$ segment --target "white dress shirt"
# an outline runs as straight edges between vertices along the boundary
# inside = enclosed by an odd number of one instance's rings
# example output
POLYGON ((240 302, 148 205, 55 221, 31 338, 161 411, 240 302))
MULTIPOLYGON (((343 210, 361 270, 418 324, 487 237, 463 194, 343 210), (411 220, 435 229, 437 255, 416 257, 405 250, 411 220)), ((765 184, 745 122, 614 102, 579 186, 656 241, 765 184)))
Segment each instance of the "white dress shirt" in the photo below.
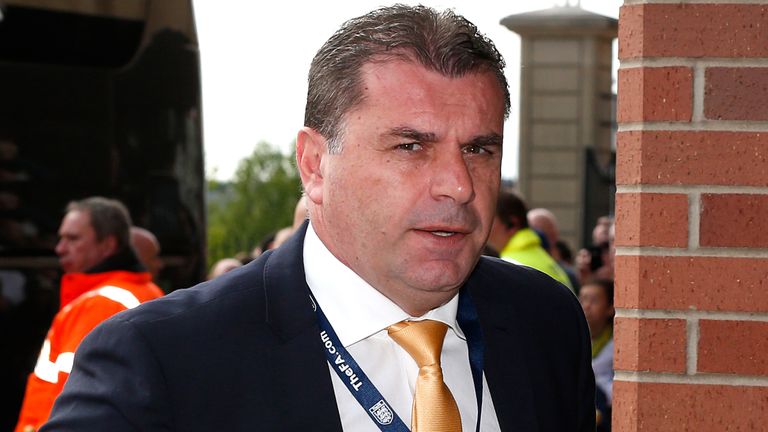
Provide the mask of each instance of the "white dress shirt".
MULTIPOLYGON (((468 356, 466 339, 456 320, 458 295, 446 304, 430 311, 422 317, 411 317, 394 303, 375 289, 337 259, 325 246, 314 231, 310 222, 304 242, 303 256, 307 283, 342 344, 404 423, 410 428, 412 404, 418 367, 410 355, 388 336, 386 328, 403 320, 433 319, 447 324, 450 329, 446 335, 441 360, 445 382, 457 402, 461 416, 463 432, 476 431, 477 401, 468 356)), ((378 428, 338 376, 335 370, 329 365, 334 391, 344 431, 377 432, 378 428)), ((483 400, 481 422, 481 432, 492 432, 500 430, 486 380, 483 375, 483 400)))

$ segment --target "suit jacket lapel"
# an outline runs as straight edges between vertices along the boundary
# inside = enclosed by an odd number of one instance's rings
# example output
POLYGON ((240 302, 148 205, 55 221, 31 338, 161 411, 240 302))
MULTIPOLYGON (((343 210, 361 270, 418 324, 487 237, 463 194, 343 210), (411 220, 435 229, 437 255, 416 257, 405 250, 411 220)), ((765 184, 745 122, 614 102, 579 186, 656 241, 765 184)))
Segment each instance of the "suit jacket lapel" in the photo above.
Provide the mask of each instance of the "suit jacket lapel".
POLYGON ((309 299, 309 289, 306 283, 303 262, 303 241, 307 225, 306 221, 296 234, 267 258, 263 275, 263 286, 266 303, 267 322, 281 341, 274 350, 269 352, 269 364, 274 370, 274 379, 281 384, 274 386, 272 398, 281 418, 280 424, 286 425, 286 430, 342 431, 341 423, 328 367, 321 342, 316 317, 309 299))
MULTIPOLYGON (((328 367, 320 340, 316 317, 309 299, 303 264, 303 241, 307 226, 306 222, 292 238, 268 257, 264 270, 263 288, 266 301, 267 322, 283 343, 269 353, 269 363, 274 369, 274 376, 280 383, 272 397, 282 425, 288 430, 342 431, 341 423, 328 367)), ((482 266, 480 263, 466 284, 478 310, 485 345, 484 370, 496 412, 502 431, 537 430, 538 426, 535 414, 534 398, 524 354, 517 348, 527 346, 526 335, 520 334, 519 329, 524 327, 516 324, 513 309, 500 308, 496 299, 486 296, 484 287, 498 283, 482 273, 482 266)))
POLYGON ((514 309, 505 309, 498 304, 498 299, 486 295, 489 290, 483 288, 499 283, 484 275, 479 264, 466 285, 476 305, 483 333, 484 349, 484 371, 500 426, 502 431, 538 430, 533 395, 528 368, 521 347, 530 346, 525 342, 526 336, 519 333, 521 326, 516 325, 514 309))

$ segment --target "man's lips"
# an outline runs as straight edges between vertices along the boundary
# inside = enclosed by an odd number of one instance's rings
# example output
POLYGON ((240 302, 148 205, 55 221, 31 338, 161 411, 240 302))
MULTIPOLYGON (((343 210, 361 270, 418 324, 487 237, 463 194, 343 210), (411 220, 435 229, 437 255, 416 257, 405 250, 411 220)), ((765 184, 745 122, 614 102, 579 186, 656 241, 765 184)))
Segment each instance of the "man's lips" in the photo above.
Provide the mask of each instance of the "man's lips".
POLYGON ((462 236, 471 233, 473 229, 469 229, 465 227, 424 227, 420 228, 416 228, 415 231, 416 231, 433 235, 437 237, 441 237, 446 238, 456 236, 462 236))
POLYGON ((442 237, 447 237, 452 236, 456 234, 456 232, 448 231, 433 231, 431 232, 434 236, 435 235, 442 237))

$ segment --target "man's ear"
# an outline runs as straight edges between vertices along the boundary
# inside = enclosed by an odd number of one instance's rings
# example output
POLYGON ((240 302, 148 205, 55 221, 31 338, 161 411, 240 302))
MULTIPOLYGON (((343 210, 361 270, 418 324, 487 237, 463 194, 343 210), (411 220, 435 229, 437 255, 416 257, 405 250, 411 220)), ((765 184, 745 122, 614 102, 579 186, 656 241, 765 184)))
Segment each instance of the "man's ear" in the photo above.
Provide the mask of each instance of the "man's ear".
POLYGON ((515 216, 511 216, 505 224, 507 231, 509 231, 513 233, 518 231, 522 225, 522 224, 519 217, 515 216))
POLYGON ((106 258, 115 254, 118 252, 118 243, 117 239, 115 235, 107 235, 99 242, 98 247, 101 253, 102 257, 106 258))
POLYGON ((297 164, 306 195, 314 204, 322 204, 323 195, 322 192, 323 182, 322 161, 327 149, 327 140, 319 133, 313 129, 308 127, 303 127, 298 134, 296 144, 296 152, 297 164))

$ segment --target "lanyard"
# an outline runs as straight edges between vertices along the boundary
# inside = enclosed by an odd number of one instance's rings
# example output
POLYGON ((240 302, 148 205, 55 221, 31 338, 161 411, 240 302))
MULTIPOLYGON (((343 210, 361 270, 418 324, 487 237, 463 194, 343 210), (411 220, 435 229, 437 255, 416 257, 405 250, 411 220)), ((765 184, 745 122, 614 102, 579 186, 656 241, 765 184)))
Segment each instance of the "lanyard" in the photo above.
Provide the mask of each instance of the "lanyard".
MULTIPOLYGON (((310 293, 310 298, 318 319, 321 340, 324 347, 328 363, 375 424, 384 432, 409 432, 408 428, 390 406, 351 355, 343 346, 330 323, 315 298, 310 293)), ((482 380, 483 346, 481 329, 476 309, 466 289, 459 293, 459 305, 457 315, 458 324, 467 338, 468 354, 477 400, 477 424, 476 431, 479 432, 480 428, 482 401, 482 380)))

